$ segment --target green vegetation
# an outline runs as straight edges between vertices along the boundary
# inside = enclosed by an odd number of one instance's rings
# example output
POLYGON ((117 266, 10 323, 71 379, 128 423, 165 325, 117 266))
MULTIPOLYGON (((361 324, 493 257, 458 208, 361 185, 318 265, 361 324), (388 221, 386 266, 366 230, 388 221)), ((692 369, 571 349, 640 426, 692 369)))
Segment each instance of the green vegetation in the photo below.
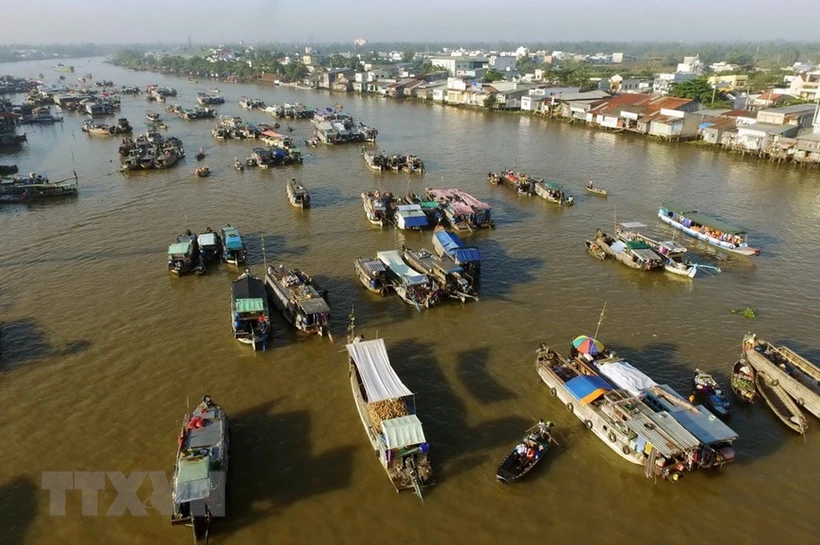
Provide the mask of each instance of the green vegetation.
POLYGON ((699 77, 688 81, 673 84, 669 92, 669 96, 698 100, 703 104, 708 104, 712 102, 715 92, 711 85, 706 77, 699 77))
POLYGON ((733 309, 731 312, 734 314, 740 314, 749 319, 753 319, 757 317, 758 313, 757 309, 753 306, 749 306, 744 309, 733 309))
POLYGON ((496 69, 490 69, 486 74, 482 80, 485 83, 491 83, 495 81, 502 80, 504 79, 504 74, 496 69))

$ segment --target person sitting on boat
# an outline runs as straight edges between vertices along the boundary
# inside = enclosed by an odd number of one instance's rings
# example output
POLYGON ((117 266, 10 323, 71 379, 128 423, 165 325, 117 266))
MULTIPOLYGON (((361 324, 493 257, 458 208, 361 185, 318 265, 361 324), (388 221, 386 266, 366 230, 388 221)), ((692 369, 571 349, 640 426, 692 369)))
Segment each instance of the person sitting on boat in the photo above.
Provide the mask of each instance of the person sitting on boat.
POLYGON ((528 450, 527 446, 522 442, 516 446, 515 451, 516 453, 522 460, 525 459, 527 454, 528 450))

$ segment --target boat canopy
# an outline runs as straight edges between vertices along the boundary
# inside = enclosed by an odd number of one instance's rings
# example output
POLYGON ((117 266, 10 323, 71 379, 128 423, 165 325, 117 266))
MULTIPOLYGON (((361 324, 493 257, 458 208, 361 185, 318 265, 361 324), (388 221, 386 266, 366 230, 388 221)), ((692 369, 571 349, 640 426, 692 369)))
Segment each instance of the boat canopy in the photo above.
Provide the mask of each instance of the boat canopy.
POLYGON ((458 248, 453 253, 453 259, 458 263, 481 262, 481 256, 479 250, 475 248, 458 248))
POLYGON ((198 236, 198 241, 200 246, 216 246, 217 242, 216 233, 205 233, 198 236))
POLYGON ((422 424, 416 415, 408 415, 382 421, 382 429, 387 447, 390 449, 397 449, 420 444, 425 443, 426 439, 424 435, 422 424))
POLYGON ((641 250, 650 249, 650 246, 645 242, 641 240, 630 240, 626 242, 626 246, 631 250, 641 250))
POLYGON ((382 272, 386 271, 386 266, 379 260, 373 260, 363 259, 359 261, 361 266, 366 272, 372 276, 382 272))
POLYGON ((644 224, 639 222, 622 222, 618 225, 626 229, 640 229, 645 228, 648 226, 644 224))
POLYGON ((673 202, 663 202, 660 209, 675 213, 692 221, 685 227, 690 227, 692 223, 709 227, 729 234, 736 235, 746 234, 746 230, 737 227, 687 207, 685 207, 673 202))
POLYGON ((580 375, 566 382, 565 385, 571 394, 584 405, 589 404, 608 392, 612 390, 612 386, 601 377, 596 375, 580 375))
POLYGON ((208 498, 210 494, 210 458, 206 456, 193 459, 180 459, 178 466, 178 471, 174 493, 175 502, 182 503, 208 498))
POLYGON ((401 381, 391 366, 383 339, 377 339, 355 343, 347 344, 346 348, 350 357, 356 366, 364 387, 368 404, 389 399, 401 398, 414 395, 401 381))
POLYGON ((709 445, 736 439, 738 434, 701 405, 694 407, 676 391, 667 385, 661 385, 647 392, 647 396, 657 405, 671 414, 673 418, 693 434, 704 444, 709 445))
POLYGON ((403 279, 409 285, 418 285, 427 283, 428 280, 426 275, 420 274, 409 267, 402 259, 398 251, 392 250, 390 251, 381 251, 377 253, 378 258, 395 274, 403 279))
POLYGON ((404 225, 408 227, 426 227, 428 224, 428 218, 419 205, 414 204, 412 205, 401 205, 397 207, 396 214, 401 216, 404 225))
POLYGON ((192 252, 192 243, 189 241, 185 242, 178 242, 170 245, 168 249, 168 255, 186 255, 192 252))
POLYGON ((563 189, 562 185, 557 182, 553 181, 547 181, 542 184, 549 190, 559 191, 563 189))
POLYGON ((232 296, 235 301, 246 300, 258 300, 264 302, 267 296, 264 284, 261 280, 251 277, 237 279, 232 285, 232 296))
POLYGON ((329 313, 330 309, 325 300, 319 296, 314 298, 306 299, 301 300, 299 303, 306 314, 318 314, 329 313))
POLYGON ((647 414, 638 412, 634 417, 623 423, 630 429, 642 438, 665 457, 672 457, 686 450, 697 448, 699 444, 696 438, 666 413, 647 414))
POLYGON ((597 364, 598 371, 618 387, 627 391, 633 396, 637 395, 646 389, 658 384, 648 376, 627 362, 622 360, 601 362, 597 364))
POLYGON ((240 299, 236 299, 235 304, 235 311, 241 314, 264 312, 264 299, 260 298, 242 298, 240 299))
POLYGON ((228 250, 240 250, 244 247, 240 236, 238 233, 234 234, 226 234, 225 241, 225 248, 228 250))
POLYGON ((433 236, 439 243, 446 253, 451 253, 455 250, 463 247, 464 245, 461 239, 454 233, 444 230, 434 232, 433 236))

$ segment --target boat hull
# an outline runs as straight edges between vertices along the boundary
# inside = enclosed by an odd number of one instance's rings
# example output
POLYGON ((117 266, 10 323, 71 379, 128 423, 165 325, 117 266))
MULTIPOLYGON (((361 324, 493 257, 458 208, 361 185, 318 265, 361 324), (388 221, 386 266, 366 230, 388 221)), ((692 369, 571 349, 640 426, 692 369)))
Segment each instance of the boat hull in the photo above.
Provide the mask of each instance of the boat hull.
POLYGON ((691 236, 714 246, 733 253, 750 257, 760 255, 760 249, 752 248, 746 246, 736 247, 728 243, 713 238, 687 227, 664 214, 659 211, 658 217, 665 223, 691 236))

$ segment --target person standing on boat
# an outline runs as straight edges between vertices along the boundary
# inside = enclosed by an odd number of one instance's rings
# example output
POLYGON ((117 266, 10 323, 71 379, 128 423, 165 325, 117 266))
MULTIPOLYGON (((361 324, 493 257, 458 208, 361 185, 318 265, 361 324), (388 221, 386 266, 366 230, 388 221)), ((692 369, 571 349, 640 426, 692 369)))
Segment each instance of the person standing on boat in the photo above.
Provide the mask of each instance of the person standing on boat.
POLYGON ((594 184, 593 184, 592 180, 589 180, 587 187, 588 189, 592 189, 594 188, 594 184))

